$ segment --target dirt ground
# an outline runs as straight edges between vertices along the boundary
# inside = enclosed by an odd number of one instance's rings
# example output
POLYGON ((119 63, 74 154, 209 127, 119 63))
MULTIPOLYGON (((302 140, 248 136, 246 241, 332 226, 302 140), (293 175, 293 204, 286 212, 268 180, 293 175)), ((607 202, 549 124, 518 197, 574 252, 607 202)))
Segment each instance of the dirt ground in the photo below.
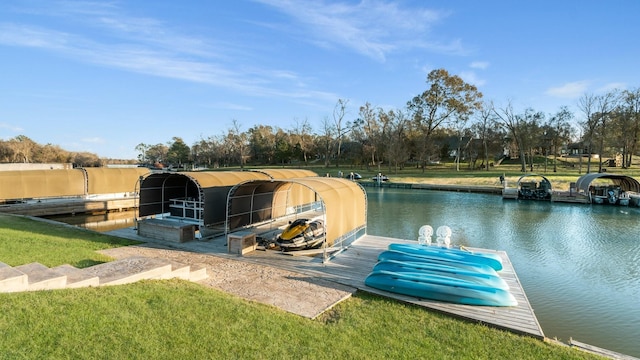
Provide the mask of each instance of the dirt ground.
POLYGON ((129 246, 104 250, 99 252, 117 259, 133 256, 142 256, 167 259, 178 262, 191 265, 198 264, 207 267, 208 278, 197 282, 203 285, 218 289, 250 301, 254 301, 274 306, 283 310, 308 318, 314 318, 332 307, 339 302, 351 296, 357 289, 298 273, 262 265, 253 264, 241 261, 191 252, 141 246, 129 246))

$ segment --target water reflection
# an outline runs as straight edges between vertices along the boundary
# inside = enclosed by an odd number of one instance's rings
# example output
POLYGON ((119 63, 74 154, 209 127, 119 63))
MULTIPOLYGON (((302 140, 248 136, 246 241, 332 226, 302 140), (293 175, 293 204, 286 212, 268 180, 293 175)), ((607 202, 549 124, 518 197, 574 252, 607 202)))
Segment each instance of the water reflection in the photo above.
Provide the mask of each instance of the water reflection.
POLYGON ((448 225, 453 231, 453 242, 462 245, 503 250, 508 253, 546 335, 566 341, 570 338, 634 356, 640 356, 640 307, 638 303, 640 295, 640 209, 578 204, 504 200, 498 196, 492 195, 414 190, 368 188, 368 234, 416 240, 420 225, 429 224, 433 226, 448 225))

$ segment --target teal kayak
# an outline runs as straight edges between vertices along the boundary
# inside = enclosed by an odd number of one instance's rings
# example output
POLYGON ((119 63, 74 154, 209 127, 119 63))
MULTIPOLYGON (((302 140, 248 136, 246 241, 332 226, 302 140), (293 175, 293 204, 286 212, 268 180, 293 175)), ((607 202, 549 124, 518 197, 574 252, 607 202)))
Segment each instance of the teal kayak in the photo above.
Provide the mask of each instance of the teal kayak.
POLYGON ((488 286, 481 285, 463 280, 444 277, 434 277, 424 274, 406 273, 377 270, 370 273, 365 280, 366 285, 373 288, 423 299, 427 299, 469 305, 494 306, 517 306, 517 301, 509 291, 488 286))
POLYGON ((393 272, 397 272, 419 274, 426 276, 441 276, 468 281, 482 285, 507 290, 509 289, 509 285, 494 271, 493 273, 486 273, 470 270, 448 265, 436 263, 389 260, 388 260, 378 262, 374 267, 372 271, 383 270, 393 272))
POLYGON ((378 259, 379 261, 392 260, 407 262, 413 262, 428 263, 446 265, 481 273, 490 274, 497 274, 495 270, 488 265, 479 263, 473 263, 456 260, 448 259, 436 256, 420 255, 392 250, 386 250, 379 254, 378 259))
POLYGON ((441 258, 447 260, 452 260, 471 263, 476 263, 488 265, 497 271, 501 271, 503 267, 501 258, 498 254, 488 253, 483 253, 473 252, 465 250, 453 248, 446 248, 434 246, 428 246, 417 244, 407 244, 393 243, 388 245, 388 249, 421 256, 425 256, 441 258))

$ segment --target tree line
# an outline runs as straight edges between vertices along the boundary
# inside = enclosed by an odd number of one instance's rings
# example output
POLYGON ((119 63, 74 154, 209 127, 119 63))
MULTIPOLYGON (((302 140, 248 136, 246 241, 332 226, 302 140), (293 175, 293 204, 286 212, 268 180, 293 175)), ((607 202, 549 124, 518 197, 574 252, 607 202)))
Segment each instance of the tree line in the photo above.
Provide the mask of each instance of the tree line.
MULTIPOLYGON (((384 109, 368 103, 359 106, 357 116, 349 115, 349 100, 338 99, 331 115, 324 118, 315 132, 307 120, 296 120, 293 128, 287 129, 258 124, 243 132, 239 122, 234 120, 232 126, 220 135, 203 138, 190 146, 177 136, 166 144, 149 145, 142 143, 136 147, 141 162, 151 164, 191 165, 209 167, 260 165, 275 165, 295 163, 307 166, 311 163, 337 167, 346 166, 382 169, 393 172, 408 166, 425 169, 427 165, 445 160, 453 160, 457 168, 486 169, 504 157, 519 158, 522 171, 533 171, 534 157, 541 156, 555 159, 559 156, 585 156, 588 172, 595 171, 594 159, 598 159, 596 171, 602 171, 603 159, 618 156, 622 158, 622 167, 631 167, 633 157, 638 151, 638 138, 640 130, 640 90, 613 90, 601 95, 585 94, 579 99, 577 107, 581 113, 582 121, 575 121, 575 116, 566 105, 551 115, 529 108, 517 112, 509 100, 505 106, 497 106, 492 102, 482 100, 483 95, 474 85, 466 83, 458 76, 449 74, 445 69, 438 69, 427 74, 427 90, 409 100, 403 109, 384 109)), ((557 170, 557 162, 553 161, 553 171, 557 170)))
MULTIPOLYGON (((152 144, 139 143, 135 148, 138 153, 138 163, 152 166, 185 168, 203 167, 207 168, 254 165, 319 164, 328 167, 350 166, 394 172, 408 166, 425 169, 429 164, 453 160, 458 170, 463 166, 470 169, 487 169, 505 157, 520 159, 521 171, 533 171, 534 157, 541 156, 555 159, 559 156, 584 156, 587 162, 587 172, 596 171, 592 159, 597 159, 597 171, 602 171, 604 158, 620 157, 622 167, 631 167, 633 156, 638 153, 638 139, 640 131, 640 89, 610 91, 601 95, 584 94, 576 104, 581 120, 576 122, 576 117, 567 106, 562 106, 552 115, 530 108, 517 112, 510 101, 501 107, 483 99, 483 95, 476 87, 444 69, 435 69, 427 75, 426 90, 408 100, 403 108, 385 109, 366 103, 353 111, 348 99, 338 99, 331 114, 322 119, 318 128, 313 129, 308 120, 295 119, 292 127, 288 129, 258 124, 244 131, 237 120, 220 134, 202 138, 189 146, 179 136, 166 143, 152 144)), ((0 162, 71 162, 80 166, 98 166, 106 161, 91 153, 71 153, 49 144, 41 146, 22 135, 7 141, 0 141, 0 162)), ((555 172, 557 162, 552 161, 555 172)))
POLYGON ((79 167, 99 167, 109 163, 117 162, 122 163, 136 163, 133 161, 104 159, 100 158, 97 154, 88 152, 75 152, 64 150, 59 145, 48 144, 42 145, 36 142, 24 135, 19 135, 15 137, 7 140, 0 140, 0 163, 69 163, 79 167))

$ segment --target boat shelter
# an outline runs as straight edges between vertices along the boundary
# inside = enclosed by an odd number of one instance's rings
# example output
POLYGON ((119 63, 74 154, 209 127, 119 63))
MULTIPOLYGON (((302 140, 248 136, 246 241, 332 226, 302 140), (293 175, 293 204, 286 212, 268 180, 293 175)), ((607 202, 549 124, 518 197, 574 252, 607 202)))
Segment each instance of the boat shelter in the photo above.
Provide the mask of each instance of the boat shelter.
POLYGON ((81 170, 85 173, 87 190, 87 195, 93 195, 122 194, 135 193, 137 188, 139 179, 150 173, 149 169, 144 167, 130 168, 82 168, 81 170))
POLYGON ((287 216, 298 217, 307 217, 311 214, 321 218, 324 222, 326 231, 325 247, 345 247, 353 241, 366 233, 366 193, 360 185, 352 181, 339 178, 317 177, 306 178, 263 180, 248 181, 235 186, 230 190, 227 205, 227 230, 231 231, 255 224, 287 216))
POLYGON ((72 169, 24 170, 0 171, 0 201, 19 201, 35 199, 53 199, 74 197, 78 198, 87 197, 93 197, 106 194, 134 193, 138 179, 150 172, 145 168, 112 169, 106 168, 77 168, 72 169))
POLYGON ((250 180, 270 180, 266 174, 248 171, 228 171, 226 172, 171 172, 153 173, 141 180, 138 212, 140 218, 166 214, 171 218, 187 221, 204 227, 223 224, 225 220, 225 207, 228 191, 236 184, 250 180))
POLYGON ((632 177, 624 175, 605 173, 590 173, 584 175, 577 179, 576 184, 576 188, 577 190, 586 194, 590 193, 589 189, 592 182, 598 179, 609 179, 614 185, 619 186, 622 191, 629 192, 640 193, 640 182, 632 177))
POLYGON ((26 170, 4 171, 0 172, 0 200, 5 201, 17 201, 34 199, 49 198, 80 197, 85 195, 85 178, 83 172, 77 169, 55 169, 51 170, 26 170))
POLYGON ((169 172, 153 173, 141 180, 138 212, 140 218, 150 217, 160 215, 167 218, 191 223, 199 226, 201 231, 208 233, 214 232, 225 233, 226 207, 227 197, 232 187, 243 182, 257 180, 271 181, 276 178, 284 179, 308 176, 317 176, 314 172, 306 170, 270 169, 262 170, 240 171, 184 172, 169 172))

